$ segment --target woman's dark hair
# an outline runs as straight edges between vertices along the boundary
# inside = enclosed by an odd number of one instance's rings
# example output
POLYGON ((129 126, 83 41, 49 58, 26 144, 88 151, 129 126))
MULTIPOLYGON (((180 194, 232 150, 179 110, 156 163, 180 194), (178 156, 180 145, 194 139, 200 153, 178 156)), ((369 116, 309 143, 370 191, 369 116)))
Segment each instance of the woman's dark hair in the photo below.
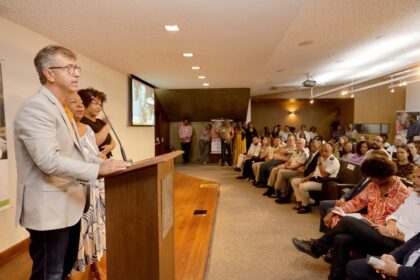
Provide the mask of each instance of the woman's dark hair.
POLYGON ((396 164, 390 160, 387 156, 373 155, 363 161, 361 168, 362 173, 366 176, 378 179, 384 179, 392 176, 396 174, 397 169, 396 164))
POLYGON ((361 141, 357 143, 356 148, 356 152, 358 155, 362 155, 361 150, 362 145, 365 144, 366 144, 369 149, 369 146, 367 142, 365 141, 361 141))
POLYGON ((405 144, 401 145, 400 148, 399 146, 397 150, 400 149, 401 149, 405 150, 408 154, 408 160, 411 164, 412 163, 414 162, 413 157, 407 145, 405 144))
POLYGON ((78 91, 78 93, 81 98, 85 108, 89 107, 90 103, 92 102, 94 98, 100 99, 102 104, 106 102, 107 98, 105 93, 102 92, 92 88, 85 88, 87 89, 82 89, 78 91))

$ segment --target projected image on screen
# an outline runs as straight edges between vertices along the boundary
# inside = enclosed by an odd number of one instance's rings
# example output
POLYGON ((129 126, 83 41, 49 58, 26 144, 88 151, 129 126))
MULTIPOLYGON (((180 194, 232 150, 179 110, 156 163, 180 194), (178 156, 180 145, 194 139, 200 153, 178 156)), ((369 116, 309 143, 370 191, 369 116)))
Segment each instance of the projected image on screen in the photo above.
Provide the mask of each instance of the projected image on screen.
POLYGON ((131 81, 131 88, 132 108, 132 112, 131 119, 132 125, 155 125, 154 100, 154 89, 146 85, 140 81, 136 79, 132 78, 131 81))

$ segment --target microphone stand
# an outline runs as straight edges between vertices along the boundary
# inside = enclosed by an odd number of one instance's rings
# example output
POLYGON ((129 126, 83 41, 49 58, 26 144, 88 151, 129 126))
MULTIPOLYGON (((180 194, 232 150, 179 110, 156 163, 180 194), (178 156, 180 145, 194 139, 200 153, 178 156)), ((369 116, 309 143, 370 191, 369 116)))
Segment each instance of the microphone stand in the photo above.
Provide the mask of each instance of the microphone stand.
POLYGON ((119 144, 122 157, 125 162, 133 163, 134 162, 130 159, 127 159, 127 157, 125 151, 117 134, 114 128, 113 127, 111 122, 103 108, 102 107, 102 111, 105 117, 106 117, 111 129, 117 140, 119 144))

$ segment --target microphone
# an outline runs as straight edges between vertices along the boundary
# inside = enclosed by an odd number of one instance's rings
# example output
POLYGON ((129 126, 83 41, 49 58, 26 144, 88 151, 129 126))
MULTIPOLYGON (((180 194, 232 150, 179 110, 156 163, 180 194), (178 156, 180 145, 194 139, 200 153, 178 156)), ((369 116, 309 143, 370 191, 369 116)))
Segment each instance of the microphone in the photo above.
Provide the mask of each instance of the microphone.
POLYGON ((106 113, 104 109, 102 107, 102 111, 105 117, 106 117, 111 129, 117 140, 119 144, 122 157, 125 162, 133 163, 134 162, 130 159, 127 159, 127 157, 125 151, 121 142, 114 128, 113 127, 111 122, 106 113))

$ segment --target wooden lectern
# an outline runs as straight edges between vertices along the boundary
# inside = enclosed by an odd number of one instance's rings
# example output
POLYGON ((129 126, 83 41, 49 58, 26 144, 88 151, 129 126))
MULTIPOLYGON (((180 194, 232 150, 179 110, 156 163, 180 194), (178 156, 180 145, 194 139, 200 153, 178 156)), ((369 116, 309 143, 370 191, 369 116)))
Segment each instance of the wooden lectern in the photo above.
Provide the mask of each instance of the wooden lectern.
POLYGON ((163 280, 175 280, 174 253, 174 228, 173 223, 174 219, 173 204, 173 181, 174 158, 182 154, 182 151, 176 151, 136 163, 124 171, 105 177, 106 199, 106 227, 107 261, 107 275, 109 280, 126 280, 143 279, 152 280, 156 279, 163 280))

